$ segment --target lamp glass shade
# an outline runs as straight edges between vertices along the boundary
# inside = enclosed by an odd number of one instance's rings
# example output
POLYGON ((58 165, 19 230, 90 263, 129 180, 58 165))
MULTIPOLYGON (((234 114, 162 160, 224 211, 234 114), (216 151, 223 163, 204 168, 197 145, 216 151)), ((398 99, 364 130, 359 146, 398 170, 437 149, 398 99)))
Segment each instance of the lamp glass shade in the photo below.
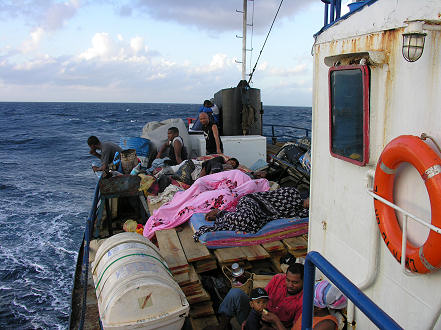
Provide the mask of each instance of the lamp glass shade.
POLYGON ((422 55, 424 47, 425 38, 426 34, 424 33, 403 33, 403 41, 402 52, 403 56, 406 60, 410 62, 414 62, 418 60, 422 55))

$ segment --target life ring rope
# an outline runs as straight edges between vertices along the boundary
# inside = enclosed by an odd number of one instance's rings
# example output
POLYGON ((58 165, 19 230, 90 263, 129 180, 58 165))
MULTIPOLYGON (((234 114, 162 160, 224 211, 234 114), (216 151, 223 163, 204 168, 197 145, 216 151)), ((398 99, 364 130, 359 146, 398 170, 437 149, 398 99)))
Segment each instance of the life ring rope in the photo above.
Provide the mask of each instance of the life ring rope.
POLYGON ((425 181, 441 173, 441 165, 439 165, 437 164, 427 169, 422 176, 423 180, 425 181))
MULTIPOLYGON (((431 230, 425 243, 421 246, 415 246, 407 241, 406 245, 405 260, 406 267, 413 272, 426 273, 434 271, 441 268, 441 178, 441 159, 431 148, 418 137, 409 135, 402 135, 389 142, 383 151, 377 164, 374 181, 374 192, 385 200, 394 202, 393 192, 396 170, 401 163, 408 162, 416 168, 423 180, 429 195, 431 207, 431 224, 426 224, 431 230)), ((400 262, 402 257, 402 233, 394 208, 374 198, 375 213, 382 237, 393 256, 400 262)))

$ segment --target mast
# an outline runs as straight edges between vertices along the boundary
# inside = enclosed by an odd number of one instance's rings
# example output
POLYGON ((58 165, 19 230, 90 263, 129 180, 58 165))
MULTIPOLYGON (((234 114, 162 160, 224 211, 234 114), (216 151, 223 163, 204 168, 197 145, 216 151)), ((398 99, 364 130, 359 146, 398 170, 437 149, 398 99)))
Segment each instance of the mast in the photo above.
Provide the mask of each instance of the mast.
POLYGON ((246 73, 246 43, 247 23, 247 0, 243 0, 243 24, 242 43, 242 80, 247 80, 245 79, 246 73))

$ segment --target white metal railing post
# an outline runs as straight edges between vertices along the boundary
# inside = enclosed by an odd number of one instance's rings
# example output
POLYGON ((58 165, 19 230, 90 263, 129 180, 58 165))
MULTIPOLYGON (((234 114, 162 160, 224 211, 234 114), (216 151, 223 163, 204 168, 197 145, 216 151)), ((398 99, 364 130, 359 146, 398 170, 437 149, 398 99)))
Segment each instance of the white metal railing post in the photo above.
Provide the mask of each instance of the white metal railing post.
POLYGON ((368 194, 369 194, 374 198, 380 201, 398 211, 404 214, 409 216, 412 220, 414 220, 419 223, 440 234, 441 234, 441 228, 439 228, 435 226, 428 222, 427 222, 408 212, 396 205, 392 203, 380 196, 374 193, 372 189, 368 189, 368 194))
POLYGON ((406 272, 405 264, 406 262, 406 258, 407 234, 407 221, 408 217, 409 216, 405 215, 403 220, 402 233, 402 239, 401 258, 401 268, 403 272, 406 272))
POLYGON ((431 222, 427 222, 408 212, 393 203, 374 193, 372 188, 367 188, 367 193, 374 198, 391 207, 395 210, 403 214, 404 216, 403 224, 402 229, 402 238, 401 267, 404 274, 412 276, 416 274, 406 270, 405 265, 406 256, 407 236, 407 221, 409 218, 430 229, 440 234, 441 234, 441 229, 431 224, 431 222))

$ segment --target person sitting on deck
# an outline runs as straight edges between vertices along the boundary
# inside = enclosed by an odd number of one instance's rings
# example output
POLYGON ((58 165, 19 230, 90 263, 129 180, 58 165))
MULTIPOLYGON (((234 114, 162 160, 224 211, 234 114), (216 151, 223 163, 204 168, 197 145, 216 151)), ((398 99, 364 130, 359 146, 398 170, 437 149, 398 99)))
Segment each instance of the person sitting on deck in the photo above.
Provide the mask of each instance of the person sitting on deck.
POLYGON ((87 141, 88 145, 89 145, 90 149, 89 153, 94 156, 101 160, 101 166, 91 166, 94 172, 100 171, 104 171, 108 168, 108 164, 112 162, 117 152, 121 153, 122 150, 123 149, 116 144, 111 142, 105 142, 107 141, 102 142, 95 136, 90 136, 87 141), (101 153, 98 153, 97 150, 101 150, 101 153))
POLYGON ((262 314, 266 312, 267 303, 269 299, 268 294, 265 289, 259 287, 253 289, 250 294, 250 304, 251 310, 246 321, 242 326, 243 330, 257 330, 262 329, 262 314))
MULTIPOLYGON (((285 274, 278 274, 273 277, 267 285, 265 289, 268 294, 269 299, 267 305, 268 313, 262 313, 262 320, 282 329, 290 328, 295 321, 301 317, 303 297, 303 280, 304 266, 299 263, 295 263, 289 266, 285 274)), ((238 288, 232 288, 227 294, 221 304, 218 311, 220 315, 220 324, 219 329, 229 329, 230 319, 235 316, 240 325, 246 320, 250 311, 249 297, 244 291, 238 288)))
MULTIPOLYGON (((334 286, 326 280, 321 281, 316 283, 314 291, 314 305, 312 330, 334 330, 338 329, 338 323, 337 318, 330 313, 329 309, 342 309, 346 307, 347 303, 347 298, 334 286)), ((301 330, 302 316, 295 322, 292 330, 301 330)))
POLYGON ((206 221, 214 221, 213 226, 204 225, 199 228, 192 237, 198 242, 200 236, 206 232, 225 231, 240 231, 248 233, 255 233, 269 222, 276 219, 298 217, 302 218, 308 216, 309 198, 305 200, 302 199, 298 190, 293 187, 284 187, 274 190, 247 194, 241 197, 236 207, 235 211, 229 211, 214 209, 207 213, 205 217, 206 221))
POLYGON ((202 163, 202 168, 199 177, 202 177, 206 175, 211 174, 217 173, 225 170, 232 169, 236 169, 239 165, 239 161, 235 158, 231 158, 226 161, 225 161, 224 157, 220 156, 217 156, 217 157, 207 160, 202 163))
POLYGON ((201 112, 199 115, 199 119, 202 125, 202 130, 203 128, 204 135, 206 142, 206 155, 213 154, 223 154, 223 145, 221 140, 219 131, 218 126, 211 121, 207 113, 201 112))
POLYGON ((168 139, 166 143, 162 146, 158 153, 156 159, 160 158, 167 148, 169 148, 168 156, 170 159, 170 165, 177 165, 183 162, 182 161, 187 159, 187 154, 182 137, 179 136, 179 129, 176 127, 170 127, 168 130, 168 139))

